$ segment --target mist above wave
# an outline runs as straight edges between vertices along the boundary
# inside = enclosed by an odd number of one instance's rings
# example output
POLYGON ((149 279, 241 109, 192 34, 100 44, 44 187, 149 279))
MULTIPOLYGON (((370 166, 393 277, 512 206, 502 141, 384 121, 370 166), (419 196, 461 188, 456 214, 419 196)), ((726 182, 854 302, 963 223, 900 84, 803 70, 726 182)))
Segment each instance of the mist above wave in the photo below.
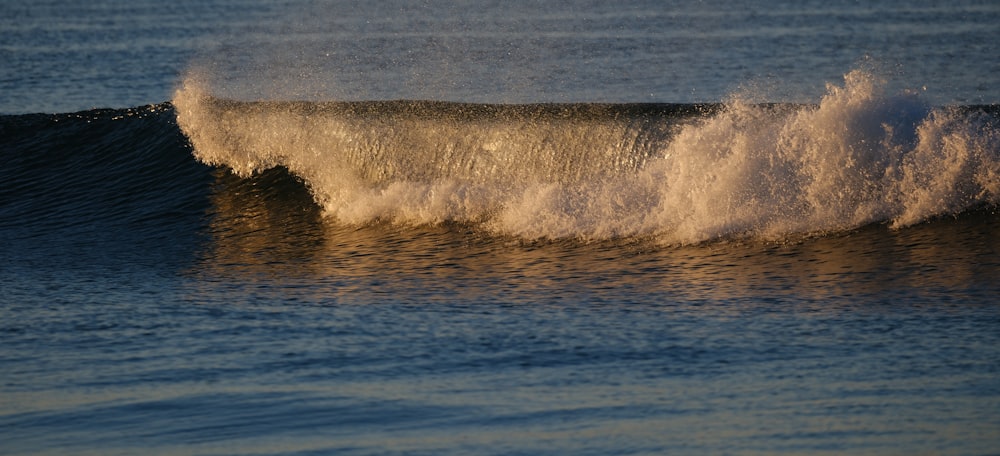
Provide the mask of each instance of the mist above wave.
POLYGON ((409 224, 430 224, 452 221, 472 223, 492 232, 527 238, 601 239, 650 235, 666 243, 694 243, 713 239, 745 237, 779 239, 789 236, 847 230, 875 222, 902 227, 940 216, 1000 202, 1000 141, 994 116, 968 110, 930 107, 916 93, 886 94, 885 82, 871 72, 857 69, 846 74, 842 85, 832 84, 816 106, 754 104, 737 97, 714 109, 636 110, 634 105, 470 105, 430 102, 316 103, 238 102, 216 98, 192 77, 174 95, 179 124, 191 141, 198 160, 246 175, 281 165, 304 180, 328 217, 340 223, 362 224, 380 221, 409 224))

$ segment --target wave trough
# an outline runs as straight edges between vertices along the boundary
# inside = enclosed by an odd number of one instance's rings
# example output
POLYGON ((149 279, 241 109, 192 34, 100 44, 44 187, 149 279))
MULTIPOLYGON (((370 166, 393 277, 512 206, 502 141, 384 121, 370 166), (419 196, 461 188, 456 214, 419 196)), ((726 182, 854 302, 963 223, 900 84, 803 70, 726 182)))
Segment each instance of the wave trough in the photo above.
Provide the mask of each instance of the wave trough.
POLYGON ((930 107, 916 93, 886 94, 885 83, 869 72, 856 70, 846 74, 842 85, 831 85, 817 105, 758 104, 735 98, 721 105, 560 104, 541 105, 491 105, 420 101, 348 102, 244 102, 215 98, 192 77, 174 95, 178 124, 191 141, 198 161, 227 168, 244 177, 280 165, 303 180, 328 217, 349 225, 380 221, 419 225, 450 221, 475 224, 493 233, 528 238, 574 238, 586 240, 649 236, 667 244, 695 243, 717 239, 752 238, 775 240, 794 236, 843 231, 874 223, 888 223, 897 228, 1000 203, 1000 137, 995 114, 967 108, 930 107))

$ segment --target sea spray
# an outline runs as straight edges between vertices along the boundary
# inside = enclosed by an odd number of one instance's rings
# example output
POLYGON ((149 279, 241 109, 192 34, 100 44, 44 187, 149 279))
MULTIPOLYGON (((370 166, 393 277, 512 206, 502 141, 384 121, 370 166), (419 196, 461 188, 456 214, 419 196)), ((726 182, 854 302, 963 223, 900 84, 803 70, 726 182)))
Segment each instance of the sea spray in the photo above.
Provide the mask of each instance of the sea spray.
POLYGON ((305 181, 329 216, 345 223, 365 223, 376 220, 418 224, 445 221, 483 221, 515 199, 532 185, 553 185, 576 188, 638 171, 665 146, 682 121, 701 114, 706 107, 687 105, 627 105, 578 104, 490 105, 418 101, 354 102, 242 102, 213 98, 194 80, 190 80, 177 92, 174 102, 178 112, 178 122, 194 146, 194 155, 205 163, 227 167, 243 177, 271 167, 284 166, 305 181))
POLYGON ((527 238, 574 238, 589 240, 642 236, 673 244, 746 237, 768 239, 848 230, 876 222, 899 227, 1000 202, 1000 142, 994 117, 959 108, 932 108, 915 93, 886 94, 885 83, 870 71, 854 70, 845 75, 843 86, 831 84, 817 105, 767 105, 734 99, 721 106, 557 105, 490 105, 417 101, 329 102, 242 102, 216 98, 195 79, 189 79, 175 96, 179 125, 191 140, 197 159, 245 175, 281 165, 305 181, 328 217, 338 223, 363 224, 378 221, 407 224, 429 224, 451 221, 471 223, 491 232, 527 238))

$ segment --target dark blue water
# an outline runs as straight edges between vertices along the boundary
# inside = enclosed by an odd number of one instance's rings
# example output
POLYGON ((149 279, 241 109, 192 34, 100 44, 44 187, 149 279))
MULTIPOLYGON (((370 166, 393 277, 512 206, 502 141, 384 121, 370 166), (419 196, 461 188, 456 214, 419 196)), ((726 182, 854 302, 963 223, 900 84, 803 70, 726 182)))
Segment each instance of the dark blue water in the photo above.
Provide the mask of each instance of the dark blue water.
POLYGON ((1000 446, 1000 149, 996 5, 972 2, 861 6, 844 3, 501 3, 452 4, 215 1, 60 4, 35 1, 0 4, 0 214, 0 454, 995 454, 1000 446))

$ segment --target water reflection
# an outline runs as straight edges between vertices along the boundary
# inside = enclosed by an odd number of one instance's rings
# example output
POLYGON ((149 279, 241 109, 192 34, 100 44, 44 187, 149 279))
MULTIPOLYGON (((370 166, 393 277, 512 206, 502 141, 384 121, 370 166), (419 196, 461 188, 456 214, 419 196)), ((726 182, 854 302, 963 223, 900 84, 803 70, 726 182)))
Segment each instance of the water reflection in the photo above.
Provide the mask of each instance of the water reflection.
POLYGON ((221 271, 231 268, 248 269, 252 272, 262 272, 253 268, 306 260, 313 254, 321 250, 324 235, 319 209, 313 202, 306 188, 284 169, 274 169, 250 179, 241 179, 225 171, 217 170, 211 197, 212 207, 209 230, 213 242, 202 266, 221 271))
POLYGON ((882 226, 870 226, 856 231, 782 243, 724 242, 682 247, 661 247, 649 240, 624 240, 590 243, 567 241, 530 242, 487 234, 472 226, 460 224, 414 227, 386 223, 363 226, 346 226, 324 219, 304 185, 281 168, 247 180, 219 171, 212 195, 213 210, 209 231, 211 241, 195 271, 202 286, 227 286, 244 293, 229 294, 234 299, 266 299, 355 304, 387 302, 471 304, 478 303, 526 304, 631 303, 651 304, 688 303, 725 303, 766 304, 778 302, 884 302, 940 299, 988 302, 996 291, 995 278, 1000 275, 998 214, 983 211, 894 231, 882 226))

